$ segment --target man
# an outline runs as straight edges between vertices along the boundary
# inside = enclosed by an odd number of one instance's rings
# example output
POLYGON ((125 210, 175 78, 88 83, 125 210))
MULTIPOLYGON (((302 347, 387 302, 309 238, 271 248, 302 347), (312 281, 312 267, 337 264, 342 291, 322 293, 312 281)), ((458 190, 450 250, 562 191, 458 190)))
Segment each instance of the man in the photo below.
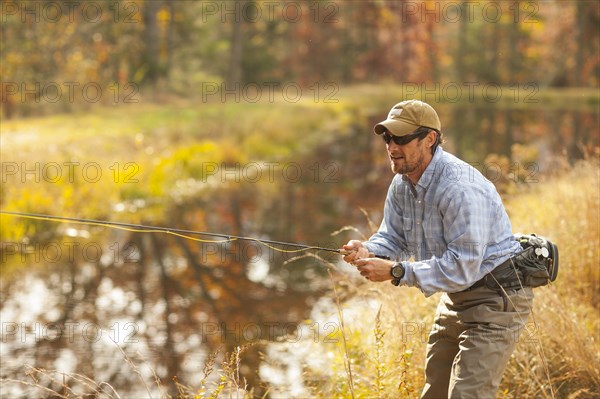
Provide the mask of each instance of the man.
POLYGON ((415 100, 399 102, 390 111, 386 120, 374 126, 374 132, 384 139, 394 176, 385 201, 383 221, 378 231, 366 242, 352 240, 343 247, 349 253, 343 259, 356 266, 363 277, 376 282, 391 280, 394 285, 418 287, 426 296, 443 291, 428 341, 425 371, 426 379, 421 398, 494 398, 504 370, 530 312, 533 297, 532 288, 522 286, 515 276, 517 272, 509 258, 521 250, 513 236, 509 219, 499 195, 492 183, 474 168, 442 149, 441 123, 436 112, 429 104, 415 100), (381 259, 373 254, 391 259, 381 259))

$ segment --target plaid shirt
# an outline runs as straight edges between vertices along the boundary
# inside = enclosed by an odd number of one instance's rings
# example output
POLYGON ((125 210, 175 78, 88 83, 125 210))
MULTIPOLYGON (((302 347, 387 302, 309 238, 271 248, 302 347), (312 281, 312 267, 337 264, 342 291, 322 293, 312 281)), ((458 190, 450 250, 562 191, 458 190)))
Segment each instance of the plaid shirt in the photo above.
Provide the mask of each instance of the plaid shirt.
POLYGON ((395 176, 388 190, 384 208, 384 218, 378 231, 364 244, 371 253, 388 256, 392 259, 407 260, 411 257, 417 261, 404 262, 406 271, 400 285, 418 287, 427 297, 436 292, 458 292, 469 287, 498 265, 520 250, 520 246, 513 236, 511 224, 500 197, 492 183, 473 167, 438 147, 430 163, 415 186, 401 174, 395 176))

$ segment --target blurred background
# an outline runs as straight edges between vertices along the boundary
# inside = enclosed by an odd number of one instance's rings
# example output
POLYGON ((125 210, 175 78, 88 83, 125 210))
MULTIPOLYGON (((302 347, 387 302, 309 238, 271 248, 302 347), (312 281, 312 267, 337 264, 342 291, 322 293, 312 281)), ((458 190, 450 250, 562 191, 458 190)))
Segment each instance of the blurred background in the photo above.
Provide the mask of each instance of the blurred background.
MULTIPOLYGON (((600 7, 598 1, 162 1, 1 1, 0 205, 1 210, 143 224, 338 248, 350 239, 366 239, 381 221, 383 202, 391 177, 383 143, 371 131, 396 102, 417 97, 437 109, 447 141, 443 147, 476 167, 495 184, 505 201, 515 230, 546 235, 561 247, 561 272, 554 286, 537 289, 536 315, 508 368, 499 397, 588 398, 600 391, 600 315, 599 147, 600 7)), ((1 392, 12 397, 418 397, 422 379, 424 346, 438 296, 425 299, 419 292, 363 282, 336 254, 247 241, 195 236, 204 242, 172 235, 3 215, 1 219, 1 392)))

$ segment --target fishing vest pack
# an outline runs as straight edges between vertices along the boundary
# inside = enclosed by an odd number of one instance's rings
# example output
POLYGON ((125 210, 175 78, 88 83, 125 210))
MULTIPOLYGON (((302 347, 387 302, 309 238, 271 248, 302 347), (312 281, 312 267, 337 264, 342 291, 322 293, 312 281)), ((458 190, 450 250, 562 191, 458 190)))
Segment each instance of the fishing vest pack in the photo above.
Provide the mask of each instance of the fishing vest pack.
POLYGON ((523 278, 523 284, 527 286, 534 287, 544 286, 555 280, 558 274, 559 260, 559 255, 557 246, 545 238, 534 234, 525 235, 523 234, 515 234, 515 239, 521 244, 522 251, 511 259, 517 267, 522 272, 523 278))

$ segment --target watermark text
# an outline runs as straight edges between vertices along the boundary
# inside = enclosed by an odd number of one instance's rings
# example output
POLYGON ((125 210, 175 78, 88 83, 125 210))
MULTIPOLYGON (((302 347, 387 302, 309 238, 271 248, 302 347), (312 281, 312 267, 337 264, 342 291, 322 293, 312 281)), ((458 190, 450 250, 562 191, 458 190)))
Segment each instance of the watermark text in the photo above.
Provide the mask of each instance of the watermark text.
MULTIPOLYGON (((100 243, 92 241, 79 242, 75 241, 52 241, 41 243, 30 243, 3 241, 0 245, 0 259, 4 263, 11 259, 27 264, 32 262, 37 263, 52 263, 75 262, 81 260, 90 263, 108 262, 115 263, 135 263, 139 261, 141 252, 139 246, 134 242, 115 242, 109 245, 101 245, 100 243)), ((81 236, 86 239, 89 234, 84 230, 67 229, 66 234, 73 236, 81 236)))
POLYGON ((249 103, 266 102, 271 103, 282 101, 289 103, 296 103, 302 100, 311 101, 317 103, 338 103, 337 93, 339 92, 339 84, 332 82, 323 83, 317 82, 307 86, 303 86, 295 82, 289 82, 283 83, 275 82, 249 83, 241 84, 237 82, 233 84, 226 83, 206 82, 202 82, 201 87, 202 102, 233 102, 237 103, 244 102, 249 103))
POLYGON ((16 180, 22 183, 31 182, 39 183, 43 182, 48 183, 56 183, 63 182, 74 183, 80 181, 87 183, 96 183, 107 177, 114 183, 138 183, 139 179, 135 176, 140 172, 140 165, 134 162, 114 162, 108 166, 104 166, 97 162, 79 162, 75 161, 55 162, 14 162, 8 161, 0 163, 0 181, 4 184, 16 180))
POLYGON ((139 89, 138 85, 132 82, 121 84, 114 82, 107 85, 92 81, 88 82, 69 81, 63 82, 42 82, 38 81, 28 82, 2 81, 2 102, 18 102, 53 103, 66 102, 71 104, 76 102, 97 103, 104 100, 114 103, 140 103, 139 89))

